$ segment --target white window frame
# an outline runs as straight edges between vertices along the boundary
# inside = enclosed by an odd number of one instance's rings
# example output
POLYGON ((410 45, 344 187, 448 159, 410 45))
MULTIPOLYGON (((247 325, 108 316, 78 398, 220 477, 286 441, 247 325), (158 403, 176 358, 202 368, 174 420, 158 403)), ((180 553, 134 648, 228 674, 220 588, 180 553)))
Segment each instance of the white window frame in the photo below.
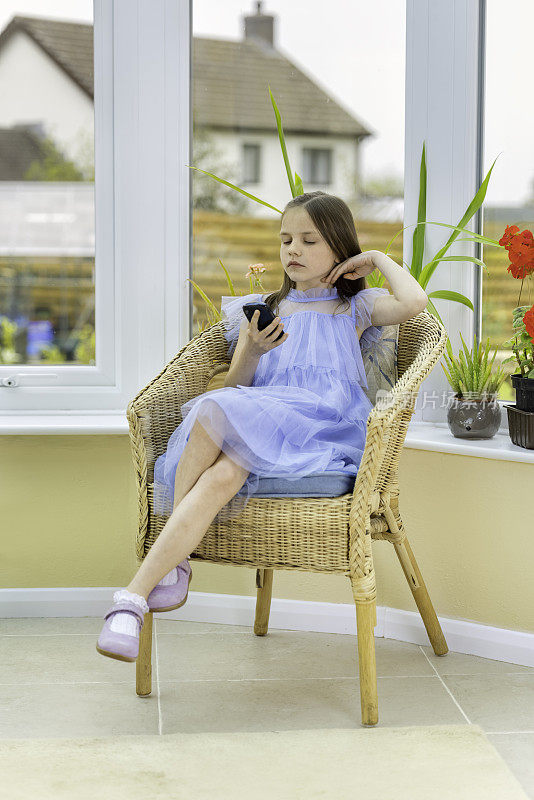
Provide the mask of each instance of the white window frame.
MULTIPOLYGON (((417 220, 421 152, 425 141, 427 176, 427 220, 456 225, 483 180, 484 80, 486 0, 451 0, 447 3, 436 3, 431 0, 406 0, 406 84, 405 151, 405 225, 414 225, 417 220)), ((469 346, 473 341, 475 330, 479 341, 481 328, 481 275, 477 275, 479 267, 467 262, 441 262, 429 282, 427 293, 435 289, 448 289, 462 293, 472 301, 475 311, 452 301, 432 299, 447 329, 454 354, 462 347, 460 332, 469 346)), ((446 401, 453 393, 439 362, 420 388, 413 420, 434 423, 446 423, 447 408, 440 408, 444 392, 446 401), (437 394, 436 408, 432 408, 432 392, 437 394)), ((426 228, 425 264, 449 238, 452 229, 429 224, 426 228)), ((480 244, 456 241, 445 255, 481 255, 480 244)), ((404 232, 404 261, 411 263, 413 226, 404 232)), ((481 212, 477 213, 466 226, 471 230, 482 233, 481 212)), ((501 432, 508 432, 506 409, 502 409, 501 432)))
MULTIPOLYGON (((48 417, 50 433, 55 431, 52 415, 57 419, 57 432, 96 431, 100 416, 103 430, 128 432, 125 411, 128 402, 190 338, 193 299, 189 283, 192 245, 191 200, 192 127, 191 80, 192 0, 94 0, 95 65, 96 269, 97 367, 47 367, 62 379, 9 388, 0 384, 0 432, 9 432, 10 415, 17 433, 27 432, 41 432, 48 417)), ((425 140, 428 170, 427 220, 456 224, 482 180, 482 157, 485 0, 454 0, 440 4, 427 0, 406 0, 405 205, 405 226, 416 222, 421 148, 425 140)), ((427 288, 450 288, 471 297, 476 313, 457 303, 435 300, 456 353, 461 344, 460 330, 467 342, 481 329, 480 277, 471 262, 441 263, 427 288)), ((446 409, 422 407, 424 393, 451 391, 439 363, 421 386, 413 421, 445 425, 446 409)), ((430 257, 448 238, 450 229, 427 225, 425 256, 430 257)), ((456 243, 448 254, 481 255, 478 244, 456 243)), ((0 365, 0 383, 13 372, 43 372, 41 367, 17 369, 0 365)), ((403 259, 410 262, 413 227, 405 231, 403 259)), ((471 222, 471 229, 481 231, 480 213, 471 222)), ((503 408, 502 432, 508 432, 507 416, 503 408)))
POLYGON ((188 281, 191 259, 190 177, 191 151, 191 1, 94 0, 95 194, 95 272, 96 366, 0 365, 0 411, 2 429, 9 431, 10 421, 20 427, 20 417, 28 417, 28 429, 34 416, 124 415, 128 403, 190 337, 191 300, 188 281))

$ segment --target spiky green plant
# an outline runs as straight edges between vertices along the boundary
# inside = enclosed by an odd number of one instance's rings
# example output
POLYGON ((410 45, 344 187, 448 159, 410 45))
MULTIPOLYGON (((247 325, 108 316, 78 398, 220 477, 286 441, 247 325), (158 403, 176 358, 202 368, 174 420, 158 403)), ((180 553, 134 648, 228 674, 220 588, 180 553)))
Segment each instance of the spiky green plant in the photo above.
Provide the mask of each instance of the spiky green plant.
MULTIPOLYGON (((498 241, 469 230, 465 226, 481 207, 485 198, 489 181, 496 158, 476 193, 456 226, 444 223, 426 221, 427 170, 426 166, 425 143, 423 142, 420 170, 418 217, 416 225, 405 226, 392 237, 384 252, 387 254, 394 240, 405 230, 414 226, 412 245, 412 257, 410 266, 403 261, 410 273, 426 292, 429 282, 439 263, 444 261, 461 262, 469 261, 487 270, 487 265, 481 260, 473 256, 461 255, 444 255, 455 240, 477 242, 487 245, 505 249, 498 241), (452 229, 452 233, 447 241, 431 259, 427 264, 423 265, 425 229, 426 225, 436 225, 452 229), (460 232, 467 233, 468 237, 459 237, 460 232)), ((451 290, 438 289, 427 293, 428 298, 445 299, 463 304, 474 311, 472 301, 463 294, 451 290)), ((440 315, 430 299, 426 307, 442 322, 440 315)), ((383 276, 380 276, 380 283, 384 282, 383 276)))
POLYGON ((460 334, 463 346, 463 353, 460 349, 457 359, 453 354, 449 339, 446 343, 447 351, 443 355, 450 372, 441 364, 449 383, 454 390, 456 395, 460 399, 482 400, 495 397, 498 393, 501 385, 507 377, 506 372, 500 366, 496 373, 491 372, 497 351, 495 348, 490 364, 488 358, 490 343, 489 336, 484 350, 481 343, 477 345, 476 334, 473 349, 468 349, 461 333, 460 334))

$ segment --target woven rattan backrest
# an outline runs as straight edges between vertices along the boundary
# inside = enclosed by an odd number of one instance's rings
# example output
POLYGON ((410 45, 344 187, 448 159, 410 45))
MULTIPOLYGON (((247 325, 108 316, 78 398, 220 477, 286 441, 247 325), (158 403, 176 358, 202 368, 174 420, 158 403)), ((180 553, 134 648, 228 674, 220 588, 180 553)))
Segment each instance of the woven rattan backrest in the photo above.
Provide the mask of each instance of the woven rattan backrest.
POLYGON ((398 380, 393 391, 395 398, 395 413, 391 423, 387 447, 376 479, 375 490, 394 492, 398 491, 398 470, 400 455, 410 420, 414 410, 420 385, 430 373, 443 354, 446 345, 447 333, 444 327, 437 318, 426 310, 399 325, 398 346, 398 380))

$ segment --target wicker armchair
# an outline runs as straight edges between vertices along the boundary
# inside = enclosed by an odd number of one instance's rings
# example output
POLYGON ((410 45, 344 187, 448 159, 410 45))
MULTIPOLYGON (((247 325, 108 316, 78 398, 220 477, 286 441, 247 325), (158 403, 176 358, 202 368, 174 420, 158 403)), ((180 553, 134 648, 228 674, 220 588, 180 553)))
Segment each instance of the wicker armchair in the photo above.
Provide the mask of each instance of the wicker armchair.
MULTIPOLYGON (((376 622, 376 590, 372 551, 372 538, 392 542, 424 623, 432 647, 437 655, 446 655, 448 647, 405 532, 399 512, 398 466, 401 450, 421 382, 437 363, 446 346, 446 329, 426 310, 399 325, 398 348, 398 380, 386 399, 380 397, 368 416, 366 444, 352 493, 334 497, 251 498, 245 511, 231 519, 213 522, 189 559, 218 563, 237 564, 256 569, 257 596, 254 633, 260 636, 267 634, 274 569, 295 570, 343 574, 350 578, 356 609, 362 725, 377 725, 378 709, 374 633, 376 622)), ((136 540, 136 554, 139 565, 168 519, 153 514, 153 472, 156 458, 166 450, 168 438, 181 421, 180 410, 182 403, 206 391, 215 364, 227 361, 227 344, 220 321, 196 335, 128 405, 127 414, 138 488, 139 522, 136 540)), ((143 696, 151 693, 152 613, 147 613, 142 630, 136 670, 136 692, 143 696)))

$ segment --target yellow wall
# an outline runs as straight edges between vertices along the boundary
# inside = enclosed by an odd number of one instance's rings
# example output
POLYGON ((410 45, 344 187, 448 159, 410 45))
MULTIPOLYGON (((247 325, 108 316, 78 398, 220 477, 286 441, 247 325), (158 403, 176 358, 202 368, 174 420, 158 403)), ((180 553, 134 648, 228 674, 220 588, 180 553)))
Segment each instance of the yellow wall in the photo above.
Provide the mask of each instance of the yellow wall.
MULTIPOLYGON (((34 436, 3 436, 0 463, 2 550, 0 560, 1 588, 127 586, 136 569, 134 543, 137 520, 136 488, 128 435, 34 436)), ((532 464, 404 448, 400 464, 400 509, 410 541, 437 614, 514 630, 533 631, 531 566, 534 561, 534 532, 530 505, 532 464)), ((353 603, 349 580, 344 577, 284 571, 275 573, 274 597, 344 603, 353 603)), ((373 543, 379 605, 412 611, 417 610, 392 545, 376 539, 373 543)), ((190 590, 255 596, 255 570, 193 562, 194 574, 190 590)))

